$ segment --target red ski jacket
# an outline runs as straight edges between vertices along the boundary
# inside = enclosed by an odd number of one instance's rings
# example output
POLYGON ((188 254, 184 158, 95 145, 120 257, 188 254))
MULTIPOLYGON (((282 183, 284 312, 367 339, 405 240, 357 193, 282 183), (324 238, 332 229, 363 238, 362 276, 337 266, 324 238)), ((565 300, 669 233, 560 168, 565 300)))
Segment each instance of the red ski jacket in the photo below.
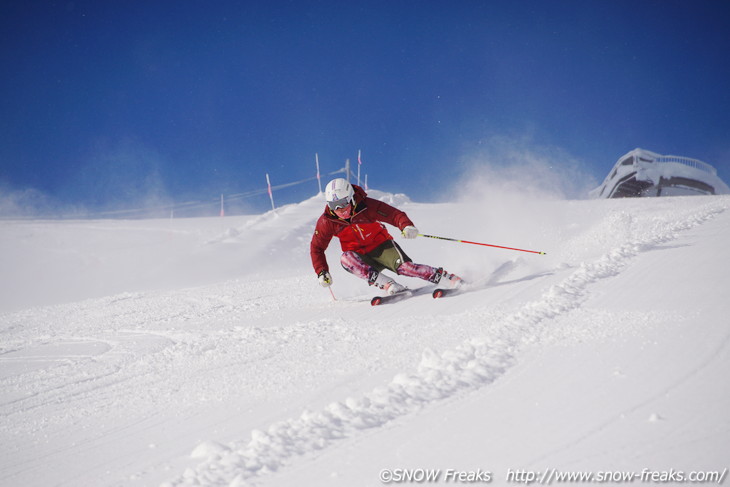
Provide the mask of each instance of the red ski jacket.
POLYGON ((363 254, 369 253, 384 242, 393 238, 381 222, 387 223, 396 227, 400 230, 413 223, 404 212, 393 207, 381 201, 370 198, 360 186, 353 185, 355 204, 351 218, 347 220, 340 219, 326 205, 323 213, 319 218, 310 245, 310 252, 313 266, 316 273, 329 269, 325 254, 331 240, 334 236, 339 237, 342 251, 353 251, 363 254))

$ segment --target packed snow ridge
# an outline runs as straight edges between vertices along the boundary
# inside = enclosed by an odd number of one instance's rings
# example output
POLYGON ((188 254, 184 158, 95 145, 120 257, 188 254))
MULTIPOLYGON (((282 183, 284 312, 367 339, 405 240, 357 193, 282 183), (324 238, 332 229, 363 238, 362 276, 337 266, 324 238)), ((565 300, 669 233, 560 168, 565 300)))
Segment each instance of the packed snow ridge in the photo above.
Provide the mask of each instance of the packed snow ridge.
MULTIPOLYGON (((639 253, 676 238, 678 233, 707 221, 726 209, 725 203, 703 207, 670 222, 656 220, 637 235, 592 262, 583 263, 561 282, 552 286, 537 300, 527 303, 524 308, 504 318, 502 324, 485 336, 477 337, 441 354, 426 348, 415 372, 398 374, 387 386, 378 388, 360 398, 348 398, 341 402, 336 402, 317 412, 304 411, 300 417, 271 424, 266 431, 254 430, 249 441, 235 442, 227 446, 212 442, 203 443, 196 448, 191 457, 206 460, 195 470, 188 470, 181 478, 167 485, 245 485, 245 480, 264 472, 278 471, 291 456, 322 449, 341 439, 354 436, 360 430, 381 427, 396 418, 414 413, 433 402, 446 399, 493 382, 515 362, 515 354, 523 342, 539 340, 541 324, 561 314, 580 307, 588 287, 599 280, 617 275, 626 264, 639 253)), ((455 324, 464 319, 485 320, 489 317, 470 312, 453 315, 444 325, 455 324)), ((631 215, 619 213, 616 228, 631 226, 631 215)))

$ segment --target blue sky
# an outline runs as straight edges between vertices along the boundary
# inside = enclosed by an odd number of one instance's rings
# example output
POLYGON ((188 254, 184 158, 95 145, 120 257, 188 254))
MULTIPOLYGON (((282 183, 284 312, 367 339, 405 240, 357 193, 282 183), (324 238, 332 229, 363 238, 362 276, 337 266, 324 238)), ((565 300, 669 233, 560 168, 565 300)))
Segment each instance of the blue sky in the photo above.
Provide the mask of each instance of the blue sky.
MULTIPOLYGON (((293 1, 13 2, 0 8, 0 191, 33 190, 55 204, 93 208, 134 207, 154 193, 179 202, 264 189, 266 172, 275 185, 313 177, 316 152, 323 172, 337 170, 362 149, 363 170, 373 188, 409 194, 414 200, 429 201, 465 171, 464 161, 489 151, 495 140, 510 141, 533 153, 558 153, 599 183, 619 156, 636 147, 701 159, 717 167, 723 180, 730 182, 730 3, 718 0, 664 1, 377 1, 355 2, 293 1)), ((315 194, 316 181, 274 192, 282 204, 315 194)), ((267 195, 250 198, 249 205, 266 209, 267 195)), ((560 157, 551 167, 561 170, 560 157)))

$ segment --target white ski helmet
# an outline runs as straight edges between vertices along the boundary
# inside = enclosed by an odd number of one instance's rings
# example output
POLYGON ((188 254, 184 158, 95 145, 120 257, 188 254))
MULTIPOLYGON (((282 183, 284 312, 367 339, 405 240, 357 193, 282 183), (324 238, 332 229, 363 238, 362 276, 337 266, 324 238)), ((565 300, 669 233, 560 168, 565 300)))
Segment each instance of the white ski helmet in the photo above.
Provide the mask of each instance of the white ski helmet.
POLYGON ((346 207, 349 203, 354 205, 354 190, 351 184, 344 178, 337 178, 328 183, 325 190, 325 195, 327 203, 330 209, 334 210, 346 207))

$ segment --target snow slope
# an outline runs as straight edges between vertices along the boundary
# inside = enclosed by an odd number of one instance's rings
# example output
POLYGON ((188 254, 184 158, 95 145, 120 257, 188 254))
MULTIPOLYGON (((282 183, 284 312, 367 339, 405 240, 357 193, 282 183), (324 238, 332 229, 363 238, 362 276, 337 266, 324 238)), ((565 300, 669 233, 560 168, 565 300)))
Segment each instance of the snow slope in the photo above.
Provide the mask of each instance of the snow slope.
MULTIPOLYGON (((0 221, 0 433, 0 486, 128 486, 157 485, 382 486, 380 476, 439 469, 439 483, 447 483, 446 470, 464 471, 461 483, 515 484, 533 472, 725 471, 730 449, 730 385, 729 262, 723 256, 730 238, 730 196, 618 200, 572 201, 487 194, 480 203, 415 204, 403 196, 374 193, 405 209, 423 232, 548 252, 543 256, 421 238, 402 244, 416 262, 442 265, 480 284, 473 292, 437 301, 425 294, 391 306, 369 307, 372 290, 337 267, 337 243, 328 250, 334 278, 333 295, 317 286, 308 258, 309 237, 323 204, 318 197, 262 215, 205 219, 125 221, 0 221)), ((400 278, 414 288, 424 282, 400 278)))

